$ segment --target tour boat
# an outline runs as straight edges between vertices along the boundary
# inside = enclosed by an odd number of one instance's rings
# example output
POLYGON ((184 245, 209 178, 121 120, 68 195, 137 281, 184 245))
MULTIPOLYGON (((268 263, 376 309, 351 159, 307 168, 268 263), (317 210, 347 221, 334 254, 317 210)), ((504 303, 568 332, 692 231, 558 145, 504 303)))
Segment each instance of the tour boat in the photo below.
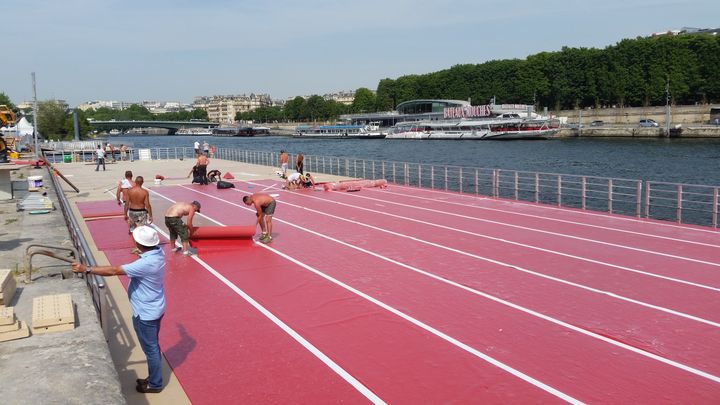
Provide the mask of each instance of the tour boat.
POLYGON ((424 139, 457 140, 467 139, 474 140, 488 140, 495 139, 499 140, 524 139, 547 139, 553 136, 559 129, 551 120, 541 119, 525 119, 513 114, 505 114, 495 118, 405 122, 399 123, 392 127, 388 133, 385 139, 424 139))
POLYGON ((303 125, 297 127, 294 137, 303 138, 347 139, 378 139, 385 138, 386 134, 380 131, 376 126, 364 125, 346 125, 333 125, 311 126, 303 125))
POLYGON ((250 137, 257 136, 270 135, 270 129, 266 127, 254 127, 246 126, 242 127, 236 126, 229 127, 217 127, 212 130, 212 136, 235 137, 250 137))

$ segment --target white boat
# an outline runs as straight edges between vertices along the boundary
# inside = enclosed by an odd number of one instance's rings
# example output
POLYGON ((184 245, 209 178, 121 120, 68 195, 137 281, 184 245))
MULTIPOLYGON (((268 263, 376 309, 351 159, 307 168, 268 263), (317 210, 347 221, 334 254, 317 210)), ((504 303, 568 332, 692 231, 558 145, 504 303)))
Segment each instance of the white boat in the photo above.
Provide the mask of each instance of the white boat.
POLYGON ((191 128, 181 128, 177 130, 175 134, 178 135, 185 135, 206 136, 210 136, 214 133, 212 133, 212 128, 200 128, 195 127, 191 128))
POLYGON ((386 134, 379 131, 378 126, 362 125, 334 125, 312 126, 303 125, 297 127, 293 137, 304 138, 346 139, 378 139, 385 138, 386 134))
POLYGON ((553 136, 559 129, 552 121, 543 119, 524 119, 514 114, 506 114, 495 118, 427 121, 403 122, 392 127, 385 139, 424 139, 461 140, 465 139, 476 140, 504 139, 508 140, 515 139, 546 139, 553 136))

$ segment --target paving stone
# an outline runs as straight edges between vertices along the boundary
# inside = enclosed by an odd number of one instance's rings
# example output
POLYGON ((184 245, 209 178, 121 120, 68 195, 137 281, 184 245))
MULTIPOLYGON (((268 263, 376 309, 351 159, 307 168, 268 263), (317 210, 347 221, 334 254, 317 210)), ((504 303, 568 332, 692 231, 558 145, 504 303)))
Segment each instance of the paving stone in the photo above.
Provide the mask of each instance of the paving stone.
POLYGON ((47 295, 33 298, 33 318, 32 325, 34 330, 36 329, 66 324, 74 325, 75 321, 72 299, 70 294, 59 294, 55 295, 47 295))
POLYGON ((19 321, 20 326, 18 330, 13 331, 0 333, 0 342, 4 342, 28 337, 30 336, 30 332, 28 326, 23 323, 19 321))

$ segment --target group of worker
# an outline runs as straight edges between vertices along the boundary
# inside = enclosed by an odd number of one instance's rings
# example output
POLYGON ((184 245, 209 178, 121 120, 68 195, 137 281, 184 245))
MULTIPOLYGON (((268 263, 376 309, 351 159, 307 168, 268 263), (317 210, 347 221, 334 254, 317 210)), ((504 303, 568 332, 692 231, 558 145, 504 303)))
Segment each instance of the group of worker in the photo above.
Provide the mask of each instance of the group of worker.
MULTIPOLYGON (((151 224, 153 220, 152 208, 148 190, 143 188, 144 180, 143 176, 137 176, 133 181, 133 172, 128 170, 125 174, 125 178, 118 183, 116 194, 117 203, 124 205, 124 217, 129 226, 129 233, 132 234, 138 227, 151 224)), ((190 256, 195 253, 190 249, 189 240, 193 227, 192 223, 195 212, 200 212, 201 205, 197 200, 190 203, 178 202, 170 206, 165 212, 165 223, 170 235, 170 244, 175 252, 182 252, 186 256, 190 256), (179 236, 182 247, 175 247, 175 243, 179 236), (187 225, 183 224, 182 217, 188 216, 187 225)))

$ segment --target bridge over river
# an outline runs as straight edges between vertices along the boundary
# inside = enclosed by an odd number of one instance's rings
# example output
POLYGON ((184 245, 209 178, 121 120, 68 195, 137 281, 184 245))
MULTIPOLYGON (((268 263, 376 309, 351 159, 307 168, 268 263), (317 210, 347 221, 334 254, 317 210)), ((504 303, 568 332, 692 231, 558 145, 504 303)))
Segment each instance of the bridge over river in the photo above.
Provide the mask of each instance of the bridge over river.
POLYGON ((135 128, 147 128, 151 127, 156 128, 163 128, 168 130, 170 135, 175 134, 179 128, 210 128, 218 127, 220 123, 205 121, 143 121, 129 120, 125 121, 121 120, 99 121, 95 120, 88 123, 95 129, 100 130, 111 130, 116 129, 122 131, 126 131, 135 128))

